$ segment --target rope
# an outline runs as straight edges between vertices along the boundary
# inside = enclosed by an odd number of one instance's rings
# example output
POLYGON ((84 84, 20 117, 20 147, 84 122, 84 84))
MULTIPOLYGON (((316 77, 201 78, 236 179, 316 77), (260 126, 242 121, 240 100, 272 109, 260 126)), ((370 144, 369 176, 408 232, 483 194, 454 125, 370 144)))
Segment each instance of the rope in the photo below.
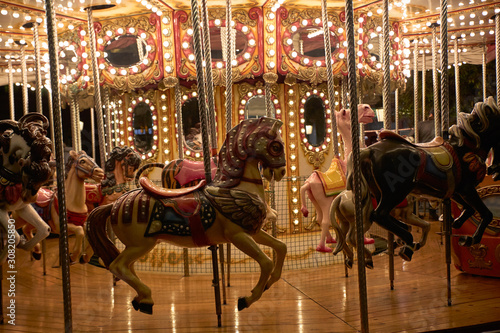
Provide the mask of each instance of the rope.
POLYGON ((438 84, 437 61, 436 37, 436 24, 433 24, 432 29, 432 59, 433 81, 433 92, 434 110, 435 132, 435 136, 441 136, 441 125, 439 107, 439 95, 438 84))
POLYGON ((345 109, 349 108, 348 107, 347 84, 347 76, 343 76, 342 79, 341 85, 342 93, 342 107, 345 109))
MULTIPOLYGON (((97 64, 97 59, 95 55, 95 32, 93 22, 92 9, 87 7, 88 21, 90 54, 90 58, 92 65, 94 88, 94 98, 95 110, 97 118, 98 136, 99 144, 100 162, 102 166, 104 166, 105 160, 105 139, 102 108, 101 103, 100 81, 99 76, 99 70, 97 64)), ((94 154, 93 156, 95 159, 96 157, 94 154)), ((96 149, 93 147, 94 151, 96 149)))
POLYGON ((332 128, 333 142, 334 156, 339 157, 338 136, 337 132, 338 132, 336 120, 335 111, 333 107, 335 105, 334 102, 335 97, 334 92, 334 81, 332 65, 331 45, 330 30, 328 23, 327 0, 321 0, 322 17, 325 52, 325 62, 327 74, 327 78, 328 96, 329 104, 331 111, 331 124, 332 128))
POLYGON ((448 66, 448 46, 447 7, 448 0, 441 0, 441 68, 441 132, 445 139, 448 139, 449 117, 449 89, 448 66))
POLYGON ((33 28, 34 41, 35 59, 36 81, 36 105, 38 113, 43 113, 42 102, 42 87, 43 87, 41 75, 40 49, 39 36, 39 23, 34 21, 33 28))
POLYGON ((425 52, 423 52, 422 57, 422 120, 426 120, 427 119, 426 114, 426 67, 426 57, 425 52))
MULTIPOLYGON (((456 38, 454 42, 454 51, 455 77, 455 81, 456 101, 456 114, 458 115, 461 111, 460 90, 460 76, 459 65, 458 44, 458 38, 456 38)), ((458 121, 458 116, 457 119, 458 121)))
POLYGON ((384 53, 383 60, 383 97, 384 119, 384 129, 390 129, 391 125, 391 110, 389 97, 390 95, 390 53, 389 30, 389 13, 388 6, 389 8, 388 0, 384 0, 383 3, 384 8, 383 17, 383 31, 384 53))
MULTIPOLYGON (((59 67, 57 49, 58 51, 55 11, 53 7, 53 1, 46 1, 45 4, 46 15, 49 59, 50 65, 50 78, 52 101, 52 105, 54 116, 56 159, 58 161, 64 161, 62 130, 62 125, 61 108, 59 90, 59 67)), ((65 332, 72 332, 72 312, 69 263, 67 223, 65 189, 65 174, 64 163, 56 163, 59 210, 60 229, 59 244, 60 257, 62 262, 62 272, 63 304, 65 328, 65 332)))
MULTIPOLYGON (((358 262, 358 278, 360 305, 361 327, 361 332, 368 332, 368 316, 367 295, 364 250, 363 220, 361 204, 361 181, 359 143, 359 128, 357 112, 351 112, 352 154, 354 181, 354 188, 355 218, 358 262)), ((348 46, 347 51, 348 82, 350 103, 351 110, 357 110, 356 72, 355 55, 353 2, 350 0, 346 0, 345 10, 346 14, 346 33, 348 46)), ((384 0, 384 8, 388 13, 388 0, 384 0)))
POLYGON ((182 95, 181 90, 180 83, 179 80, 175 86, 175 108, 177 117, 177 121, 178 147, 178 151, 179 159, 183 159, 184 157, 184 151, 183 146, 184 148, 182 137, 183 139, 183 131, 182 108, 182 95))
POLYGON ((495 26, 496 48, 496 78, 497 98, 497 104, 500 104, 500 14, 496 14, 495 17, 495 26))
POLYGON ((207 0, 201 0, 202 13, 203 25, 203 32, 204 36, 202 52, 203 52, 205 61, 205 74, 206 72, 205 91, 207 96, 208 108, 208 123, 210 131, 210 139, 212 150, 215 151, 217 150, 217 135, 215 122, 215 108, 213 86, 212 61, 211 54, 210 34, 209 25, 207 4, 207 0))
POLYGON ((414 41, 414 97, 414 139, 416 143, 421 141, 418 135, 418 124, 419 120, 418 105, 419 96, 418 95, 419 90, 418 81, 418 41, 416 38, 414 41))
POLYGON ((25 46, 23 45, 20 50, 21 52, 21 58, 22 78, 22 86, 23 106, 23 115, 27 114, 28 112, 28 93, 27 72, 26 63, 25 46))
MULTIPOLYGON (((12 61, 10 58, 8 61, 8 75, 9 95, 10 116, 10 120, 15 120, 15 104, 14 99, 13 72, 12 61)), ((52 125, 51 123, 51 127, 52 129, 52 125)))
POLYGON ((232 15, 232 5, 231 0, 226 0, 226 39, 227 43, 226 50, 226 80, 225 84, 226 88, 226 132, 229 132, 232 128, 232 69, 233 42, 233 36, 231 27, 232 15))

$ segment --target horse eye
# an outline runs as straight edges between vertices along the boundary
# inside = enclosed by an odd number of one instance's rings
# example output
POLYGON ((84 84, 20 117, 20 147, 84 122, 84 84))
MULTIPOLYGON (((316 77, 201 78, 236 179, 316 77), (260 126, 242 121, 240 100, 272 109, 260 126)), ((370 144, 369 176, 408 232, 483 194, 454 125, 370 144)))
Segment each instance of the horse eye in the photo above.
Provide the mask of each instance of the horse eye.
POLYGON ((83 159, 78 162, 81 164, 85 164, 85 159, 84 161, 83 159))
POLYGON ((277 142, 273 142, 270 146, 271 154, 277 156, 282 153, 283 149, 283 147, 281 143, 277 142))

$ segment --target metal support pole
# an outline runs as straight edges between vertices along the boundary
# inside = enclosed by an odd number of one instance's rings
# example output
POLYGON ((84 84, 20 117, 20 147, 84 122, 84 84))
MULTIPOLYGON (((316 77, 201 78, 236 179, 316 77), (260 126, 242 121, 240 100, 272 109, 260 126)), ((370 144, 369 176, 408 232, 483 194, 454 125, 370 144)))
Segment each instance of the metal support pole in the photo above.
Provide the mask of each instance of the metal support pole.
MULTIPOLYGON (((361 172, 359 167, 360 163, 359 140, 359 125, 357 112, 351 112, 352 157, 354 168, 354 186, 353 188, 354 192, 356 236, 358 264, 358 279, 360 306, 361 332, 369 332, 367 295, 364 250, 364 239, 363 220, 361 202, 361 172)), ((347 63, 349 92, 350 106, 351 110, 357 110, 356 72, 355 55, 354 30, 354 19, 353 4, 352 0, 346 0, 345 10, 346 14, 346 34, 348 46, 347 47, 347 63)), ((384 0, 385 17, 388 17, 388 0, 384 0)))
POLYGON ((110 93, 109 88, 108 88, 104 90, 104 106, 103 110, 105 115, 105 130, 106 128, 105 134, 106 138, 105 142, 106 148, 106 156, 110 154, 112 149, 111 128, 111 122, 110 101, 110 93))
POLYGON ((39 22, 31 23, 33 30, 34 41, 35 61, 36 67, 35 65, 36 77, 36 105, 38 113, 43 113, 42 100, 42 86, 43 88, 41 73, 41 58, 40 53, 39 30, 39 22))
MULTIPOLYGON (((487 64, 487 51, 486 44, 483 44, 482 63, 482 83, 483 97, 483 101, 486 101, 487 97, 486 87, 487 83, 487 78, 486 74, 487 74, 486 68, 487 64)), ((458 121, 458 117, 457 115, 457 119, 458 121)))
POLYGON ((65 174, 64 163, 60 162, 64 160, 62 132, 62 120, 59 89, 59 77, 58 48, 56 24, 55 11, 51 0, 46 0, 45 5, 47 26, 48 48, 50 63, 50 76, 52 99, 52 107, 54 115, 54 126, 56 154, 57 166, 57 178, 59 210, 60 233, 59 238, 59 246, 60 256, 62 262, 63 309, 64 313, 65 332, 72 332, 72 315, 71 292, 69 265, 68 236, 67 227, 66 202, 65 195, 65 174))
POLYGON ((454 43, 454 55, 455 75, 455 86, 456 94, 455 92, 456 104, 456 112, 457 116, 459 114, 461 110, 460 91, 460 75, 459 64, 458 43, 458 38, 455 38, 454 43))
MULTIPOLYGON (((13 71, 12 63, 12 59, 8 59, 8 75, 9 95, 10 116, 10 120, 15 120, 15 113, 14 92, 13 71)), ((51 123, 51 127, 52 129, 52 125, 51 123)))
POLYGON ((422 54, 422 119, 423 121, 427 119, 426 110, 426 63, 426 59, 425 50, 422 54))
POLYGON ((93 158, 96 159, 95 142, 95 122, 94 118, 95 118, 94 112, 94 108, 92 106, 90 109, 90 113, 91 131, 91 140, 92 150, 91 148, 93 158))
POLYGON ((394 290, 394 283, 395 277, 394 279, 395 274, 394 269, 394 234, 388 231, 388 247, 389 267, 389 274, 390 286, 390 290, 394 290))
POLYGON ((439 103, 439 96, 437 64, 436 31, 438 24, 436 23, 431 24, 432 30, 432 59, 433 81, 433 91, 434 111, 435 132, 435 136, 441 136, 441 122, 440 115, 441 115, 439 103))
POLYGON ((70 116, 72 140, 72 148, 76 151, 78 151, 77 142, 77 133, 76 114, 76 109, 74 101, 74 98, 72 98, 70 106, 70 116))
POLYGON ((496 98, 497 105, 500 104, 500 14, 496 14, 495 17, 495 32, 496 60, 496 82, 497 100, 496 98))
POLYGON ((389 4, 388 0, 383 0, 383 38, 384 46, 383 69, 383 97, 384 119, 384 129, 389 130, 391 126, 391 119, 392 113, 390 99, 389 101, 390 93, 390 51, 389 28, 389 4))
POLYGON ((48 102, 49 108, 49 117, 50 127, 51 139, 53 143, 54 146, 55 144, 55 137, 54 122, 52 102, 52 88, 50 87, 48 87, 48 98, 49 104, 48 102))
MULTIPOLYGON (((87 11, 89 35, 90 59, 92 66, 93 75, 94 91, 94 105, 96 113, 97 119, 98 141, 99 139, 100 164, 104 167, 105 162, 106 158, 105 149, 105 137, 104 130, 103 117, 100 86, 99 69, 97 65, 97 59, 95 53, 95 33, 93 21, 92 8, 90 7, 85 8, 87 11)), ((95 154, 92 158, 96 159, 95 154)), ((94 145, 93 148, 95 150, 94 145)))
POLYGON ((21 55, 21 59, 22 81, 22 86, 23 108, 23 115, 27 114, 28 112, 28 86, 27 78, 26 57, 25 50, 26 46, 24 45, 20 47, 21 55))
MULTIPOLYGON (((203 71, 203 51, 201 42, 199 16, 197 0, 191 0, 193 35, 193 39, 197 80, 197 87, 199 106, 200 119, 201 123, 203 148, 203 155, 205 174, 205 178, 208 184, 211 182, 211 158, 210 149, 208 144, 209 140, 208 125, 206 108, 205 87, 203 71)), ((221 327, 221 304, 217 253, 217 246, 210 246, 210 250, 212 251, 213 273, 213 282, 215 297, 217 319, 218 321, 218 327, 221 327)), ((211 66, 211 62, 206 65, 211 66)), ((213 108, 210 112, 214 112, 213 108)))
POLYGON ((414 41, 414 75, 414 130, 414 139, 416 143, 421 141, 420 140, 418 133, 419 112, 418 103, 419 98, 418 93, 419 88, 418 77, 418 41, 416 38, 414 41))
MULTIPOLYGON (((397 87, 395 90, 395 132, 398 133, 399 133, 399 90, 397 87)), ((415 125, 415 133, 417 130, 417 125, 415 125)))
POLYGON ((81 151, 82 150, 81 139, 80 120, 80 109, 78 100, 76 96, 72 99, 75 105, 76 114, 75 112, 76 127, 76 131, 77 135, 76 134, 77 142, 77 151, 81 151))

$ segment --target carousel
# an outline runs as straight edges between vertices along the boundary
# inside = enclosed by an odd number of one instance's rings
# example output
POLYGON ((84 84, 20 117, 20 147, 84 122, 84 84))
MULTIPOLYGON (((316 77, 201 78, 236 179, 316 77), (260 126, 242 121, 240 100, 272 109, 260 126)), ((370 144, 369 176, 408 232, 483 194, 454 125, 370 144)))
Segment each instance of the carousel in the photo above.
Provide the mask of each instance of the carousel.
POLYGON ((4 328, 30 332, 77 331, 268 332, 449 331, 489 331, 500 328, 500 187, 497 182, 500 170, 500 107, 500 3, 490 0, 315 1, 291 0, 246 1, 234 0, 165 2, 161 0, 0 1, 0 95, 5 107, 0 116, 0 210, 1 318, 4 328))

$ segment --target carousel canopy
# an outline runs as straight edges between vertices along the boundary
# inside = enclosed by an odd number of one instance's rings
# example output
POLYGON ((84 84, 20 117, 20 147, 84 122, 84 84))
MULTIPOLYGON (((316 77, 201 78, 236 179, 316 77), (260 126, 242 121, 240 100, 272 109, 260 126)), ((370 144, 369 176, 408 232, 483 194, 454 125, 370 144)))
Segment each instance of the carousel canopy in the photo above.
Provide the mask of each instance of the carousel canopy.
MULTIPOLYGON (((95 23, 103 23, 99 28, 104 29, 119 19, 124 28, 135 27, 137 29, 123 32, 121 37, 113 31, 113 40, 104 39, 105 47, 97 50, 98 57, 104 54, 108 57, 100 68, 108 63, 117 49, 125 50, 132 44, 140 45, 134 49, 137 57, 150 53, 149 47, 161 38, 149 35, 141 40, 124 35, 136 35, 141 28, 147 35, 148 29, 143 27, 144 23, 127 24, 127 18, 143 14, 152 25, 150 15, 156 14, 159 22, 163 21, 167 26, 173 22, 178 12, 190 12, 190 2, 185 0, 164 1, 146 0, 85 1, 58 0, 53 3, 57 16, 57 28, 60 44, 60 66, 63 84, 77 80, 75 72, 82 70, 81 58, 89 57, 88 45, 87 8, 91 7, 95 23), (169 16, 165 22, 165 13, 169 16)), ((21 82, 21 60, 23 47, 26 60, 28 82, 34 83, 35 58, 33 25, 39 24, 38 38, 41 54, 42 77, 48 70, 47 34, 45 27, 45 2, 40 0, 0 0, 0 85, 8 84, 8 61, 12 60, 14 82, 21 82)), ((483 53, 487 52, 487 61, 494 59, 495 26, 493 17, 500 9, 499 1, 487 0, 450 0, 448 4, 448 32, 450 56, 449 61, 453 65, 454 42, 458 41, 459 61, 481 65, 483 53)), ((432 24, 439 24, 441 5, 439 0, 403 0, 390 2, 390 19, 392 25, 397 24, 400 31, 400 52, 406 57, 401 62, 401 68, 408 76, 412 67, 414 43, 418 43, 418 53, 431 55, 432 43, 432 24)), ((321 1, 291 0, 232 0, 233 11, 254 8, 280 13, 286 8, 288 17, 277 15, 274 19, 275 24, 292 28, 291 17, 299 11, 315 10, 320 12, 321 1)), ((355 12, 373 22, 370 32, 364 31, 375 49, 379 47, 375 37, 381 34, 382 1, 369 2, 354 0, 355 12)), ((311 38, 307 43, 303 43, 301 52, 312 54, 323 47, 322 29, 301 29, 301 34, 311 38)), ((343 1, 328 1, 328 10, 336 12, 341 21, 338 28, 342 28, 343 1)), ((164 25, 159 26, 164 32, 164 36, 175 35, 171 40, 174 44, 183 45, 182 34, 177 34, 174 22, 171 31, 165 34, 164 25)), ((212 0, 207 3, 210 11, 218 8, 223 12, 227 2, 220 0, 212 0)), ((180 62, 181 53, 171 52, 172 69, 180 62)), ((178 76, 175 70, 167 70, 167 61, 163 61, 165 70, 162 76, 178 76)), ((307 65, 325 67, 324 61, 314 61, 307 65)), ((211 48, 221 50, 225 47, 217 43, 217 38, 211 48)), ((440 39, 438 26, 436 51, 440 49, 440 39)), ((120 74, 120 68, 126 65, 115 63, 115 71, 120 74)), ((144 72, 145 68, 135 67, 130 72, 144 72)), ((374 59, 372 53, 368 52, 361 56, 374 59)), ((257 29, 267 29, 266 34, 271 32, 269 25, 257 29)), ((146 78, 153 79, 160 77, 152 73, 146 78)), ((431 56, 425 59, 431 68, 431 56)), ((98 43, 104 37, 97 34, 98 43)), ((292 35, 290 45, 295 42, 292 35)), ((299 58, 303 66, 305 59, 299 58)), ((258 41, 260 32, 256 29, 258 41)), ((268 64, 266 70, 273 70, 268 64)), ((151 62, 158 60, 152 56, 151 62)), ((266 22, 271 21, 267 15, 266 22)))

